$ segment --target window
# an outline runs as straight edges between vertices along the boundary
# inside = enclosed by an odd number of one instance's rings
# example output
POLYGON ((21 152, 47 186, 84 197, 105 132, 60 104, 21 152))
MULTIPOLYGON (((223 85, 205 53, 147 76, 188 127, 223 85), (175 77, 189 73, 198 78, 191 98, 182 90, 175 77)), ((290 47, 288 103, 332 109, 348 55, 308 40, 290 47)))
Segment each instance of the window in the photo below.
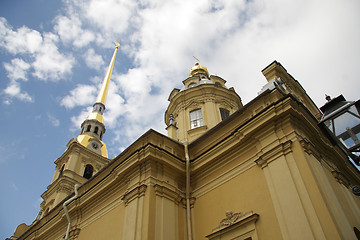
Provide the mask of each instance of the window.
POLYGON ((220 108, 221 120, 223 120, 229 117, 230 116, 230 112, 226 109, 220 108))
POLYGON ((92 165, 88 164, 89 165, 86 165, 83 176, 84 178, 89 179, 92 177, 93 173, 93 169, 92 165))
POLYGON ((221 83, 217 82, 215 82, 215 85, 221 87, 222 87, 221 83))
POLYGON ((188 88, 192 88, 198 85, 195 83, 190 83, 188 86, 188 88))
POLYGON ((98 134, 98 129, 100 129, 96 126, 94 130, 94 133, 97 134, 98 134))
POLYGON ((86 132, 89 132, 91 129, 91 125, 88 125, 87 128, 86 132))
POLYGON ((202 113, 201 109, 197 109, 190 112, 190 127, 191 129, 199 127, 204 125, 203 122, 202 113))

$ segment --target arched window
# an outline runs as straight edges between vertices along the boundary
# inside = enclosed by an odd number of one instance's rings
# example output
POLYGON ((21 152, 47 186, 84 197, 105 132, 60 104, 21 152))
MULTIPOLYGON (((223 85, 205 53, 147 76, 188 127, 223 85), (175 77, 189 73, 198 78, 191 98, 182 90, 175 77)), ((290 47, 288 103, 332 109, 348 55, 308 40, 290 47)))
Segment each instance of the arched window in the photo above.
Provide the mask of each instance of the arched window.
POLYGON ((100 135, 100 140, 102 140, 102 138, 103 132, 101 130, 100 135))
POLYGON ((99 127, 98 129, 97 125, 94 130, 94 133, 97 134, 98 134, 99 127))
POLYGON ((87 179, 90 179, 92 177, 93 173, 93 166, 89 164, 87 164, 84 171, 83 177, 87 179))
POLYGON ((201 109, 197 109, 190 112, 190 127, 191 129, 199 127, 204 125, 203 122, 202 112, 201 109))
POLYGON ((86 132, 89 132, 91 129, 91 125, 88 125, 87 128, 86 132))

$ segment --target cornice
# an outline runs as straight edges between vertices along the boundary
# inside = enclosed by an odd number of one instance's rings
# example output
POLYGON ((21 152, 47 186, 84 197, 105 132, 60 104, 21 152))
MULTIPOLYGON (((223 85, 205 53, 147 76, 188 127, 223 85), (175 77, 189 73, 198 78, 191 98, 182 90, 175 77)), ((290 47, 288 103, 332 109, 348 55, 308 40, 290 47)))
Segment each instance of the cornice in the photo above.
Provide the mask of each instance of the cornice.
POLYGON ((181 193, 180 195, 180 192, 176 192, 165 186, 157 184, 156 184, 153 186, 155 191, 156 196, 163 197, 164 197, 176 203, 176 204, 180 203, 183 197, 181 193))
MULTIPOLYGON (((66 192, 69 194, 71 194, 73 190, 73 185, 81 183, 74 179, 67 176, 63 175, 47 187, 47 189, 41 196, 44 200, 50 196, 54 193, 60 191, 66 192)), ((65 170, 68 171, 70 170, 65 170)))
POLYGON ((108 164, 111 160, 111 159, 104 157, 83 146, 75 140, 73 139, 71 139, 67 145, 67 148, 63 154, 53 162, 58 165, 64 161, 64 159, 66 159, 68 158, 70 154, 77 153, 75 154, 80 154, 89 158, 98 159, 96 160, 104 164, 108 164))
POLYGON ((336 180, 338 182, 341 184, 345 185, 348 189, 349 188, 351 184, 350 181, 345 175, 340 172, 336 171, 333 171, 331 172, 333 176, 336 180))
POLYGON ((124 194, 121 199, 122 200, 124 201, 126 207, 131 201, 132 201, 137 198, 143 197, 145 194, 147 187, 147 185, 143 184, 139 186, 138 186, 124 194))
POLYGON ((286 155, 291 152, 292 152, 292 141, 290 140, 286 142, 278 145, 268 151, 264 153, 260 153, 257 160, 255 160, 256 164, 263 168, 268 166, 268 164, 275 160, 284 155, 286 155))
POLYGON ((167 109, 165 113, 165 121, 168 125, 167 119, 169 114, 176 114, 180 111, 188 108, 195 103, 199 104, 203 104, 207 101, 217 102, 225 100, 229 102, 237 102, 238 108, 242 107, 241 99, 235 91, 223 87, 219 87, 213 84, 203 84, 196 87, 182 91, 178 92, 175 96, 173 96, 167 109))

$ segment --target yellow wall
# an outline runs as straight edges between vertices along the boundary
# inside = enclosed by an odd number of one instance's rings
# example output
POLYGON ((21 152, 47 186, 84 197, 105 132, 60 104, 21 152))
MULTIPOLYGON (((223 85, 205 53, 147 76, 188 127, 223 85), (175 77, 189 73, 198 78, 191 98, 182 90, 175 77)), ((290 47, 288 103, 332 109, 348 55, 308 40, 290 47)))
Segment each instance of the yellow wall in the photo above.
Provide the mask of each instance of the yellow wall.
POLYGON ((114 239, 122 239, 123 232, 124 210, 124 205, 122 204, 113 209, 109 212, 102 216, 100 218, 81 229, 79 237, 79 240, 100 239, 105 239, 109 240, 114 239))
POLYGON ((272 203, 262 171, 259 167, 255 166, 250 169, 213 190, 196 199, 194 210, 194 233, 195 239, 206 239, 205 236, 211 233, 213 229, 217 227, 222 219, 225 218, 225 213, 228 209, 234 212, 246 212, 253 211, 261 216, 256 224, 259 239, 282 239, 272 203))

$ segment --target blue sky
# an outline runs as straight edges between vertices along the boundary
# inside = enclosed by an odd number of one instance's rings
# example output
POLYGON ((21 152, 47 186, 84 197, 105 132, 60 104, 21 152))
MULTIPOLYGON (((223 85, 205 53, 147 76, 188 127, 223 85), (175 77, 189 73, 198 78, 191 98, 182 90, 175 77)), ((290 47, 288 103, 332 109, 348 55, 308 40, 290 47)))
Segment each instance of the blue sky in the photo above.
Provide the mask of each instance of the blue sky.
POLYGON ((110 158, 114 157, 150 128, 165 133, 164 114, 169 93, 174 88, 180 88, 194 62, 193 56, 197 57, 208 69, 211 74, 216 74, 227 80, 227 86, 235 88, 245 104, 255 97, 266 82, 260 71, 274 60, 279 61, 302 85, 318 106, 325 103, 324 95, 336 96, 342 93, 349 100, 359 100, 360 76, 360 16, 358 12, 360 4, 359 0, 299 0, 207 1, 173 0, 169 1, 99 0, 50 1, 46 0, 3 0, 0 5, 0 103, 2 131, 0 137, 0 190, 2 194, 0 205, 0 238, 10 237, 17 225, 23 223, 30 224, 36 216, 41 202, 41 195, 51 181, 55 166, 53 162, 64 152, 68 141, 79 134, 80 124, 86 117, 94 102, 114 49, 113 40, 121 40, 121 46, 117 55, 104 118, 107 129, 103 139, 107 146, 110 158))

